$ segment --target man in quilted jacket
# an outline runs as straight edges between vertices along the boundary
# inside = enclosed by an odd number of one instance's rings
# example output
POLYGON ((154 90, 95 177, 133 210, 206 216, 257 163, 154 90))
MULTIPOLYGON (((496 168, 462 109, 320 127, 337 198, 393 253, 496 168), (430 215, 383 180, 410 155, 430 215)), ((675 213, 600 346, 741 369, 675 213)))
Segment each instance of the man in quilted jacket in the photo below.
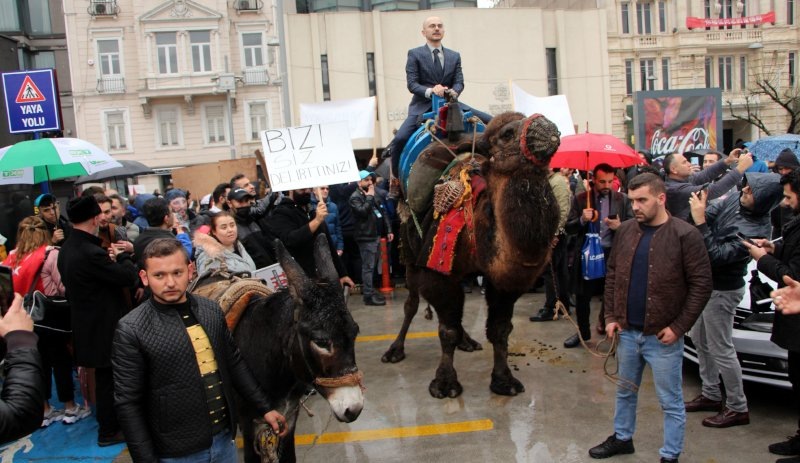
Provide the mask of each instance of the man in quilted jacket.
POLYGON ((233 389, 253 404, 276 433, 283 438, 288 432, 285 417, 272 409, 266 396, 245 364, 226 324, 222 310, 214 301, 188 294, 187 289, 194 269, 185 250, 175 238, 156 239, 148 245, 142 256, 143 268, 140 272, 141 281, 151 289, 152 297, 120 320, 115 336, 112 358, 115 388, 115 403, 131 456, 135 462, 152 462, 167 458, 179 458, 183 461, 237 462, 237 454, 234 439, 236 427, 236 410, 233 400, 233 389))

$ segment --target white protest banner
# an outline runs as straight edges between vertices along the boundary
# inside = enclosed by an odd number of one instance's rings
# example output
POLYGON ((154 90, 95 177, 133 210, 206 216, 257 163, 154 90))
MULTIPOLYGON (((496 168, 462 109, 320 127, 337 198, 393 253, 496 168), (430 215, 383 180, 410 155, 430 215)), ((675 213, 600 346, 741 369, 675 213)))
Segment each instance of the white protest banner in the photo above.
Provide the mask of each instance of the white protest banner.
POLYGON ((128 185, 128 191, 129 195, 135 195, 142 194, 146 193, 145 186, 140 184, 135 184, 133 185, 128 185))
POLYGON ((376 116, 376 97, 331 101, 310 104, 306 103, 300 103, 300 116, 301 124, 306 125, 345 121, 347 122, 351 138, 372 138, 374 134, 374 128, 376 116))
POLYGON ((284 271, 278 263, 257 270, 253 273, 253 277, 259 279, 263 280, 271 291, 276 292, 279 290, 288 286, 288 281, 284 271))
POLYGON ((33 168, 24 168, 4 171, 0 171, 0 185, 23 184, 34 184, 34 177, 33 168))
POLYGON ((333 184, 346 183, 359 180, 358 170, 346 122, 337 122, 267 130, 260 133, 272 191, 285 191, 333 184))
POLYGON ((523 90, 516 84, 512 82, 512 89, 514 106, 514 110, 529 116, 536 113, 542 114, 554 123, 558 128, 562 136, 571 135, 575 134, 575 130, 568 103, 565 95, 557 95, 546 97, 537 97, 529 94, 523 90))

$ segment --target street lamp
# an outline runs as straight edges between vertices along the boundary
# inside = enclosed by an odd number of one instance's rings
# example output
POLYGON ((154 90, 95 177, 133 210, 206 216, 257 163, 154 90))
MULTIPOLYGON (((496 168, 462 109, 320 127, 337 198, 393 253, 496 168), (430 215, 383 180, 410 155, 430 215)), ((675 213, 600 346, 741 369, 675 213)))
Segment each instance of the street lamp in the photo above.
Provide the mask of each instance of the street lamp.
MULTIPOLYGON (((289 86, 286 80, 286 69, 288 65, 286 63, 286 50, 280 51, 281 40, 274 37, 267 41, 267 46, 272 48, 278 55, 278 75, 277 84, 281 86, 281 111, 283 114, 283 127, 289 127, 292 123, 292 114, 289 107, 289 86)), ((278 17, 278 34, 282 37, 284 33, 283 30, 283 17, 278 17)), ((279 6, 282 2, 278 1, 279 6)))
POLYGON ((225 68, 226 72, 219 74, 217 78, 211 79, 216 81, 217 91, 224 91, 226 94, 226 108, 228 124, 231 159, 236 159, 236 150, 234 134, 234 128, 232 118, 232 99, 231 92, 235 90, 237 81, 241 81, 241 78, 236 76, 232 73, 227 72, 227 57, 225 57, 225 68))

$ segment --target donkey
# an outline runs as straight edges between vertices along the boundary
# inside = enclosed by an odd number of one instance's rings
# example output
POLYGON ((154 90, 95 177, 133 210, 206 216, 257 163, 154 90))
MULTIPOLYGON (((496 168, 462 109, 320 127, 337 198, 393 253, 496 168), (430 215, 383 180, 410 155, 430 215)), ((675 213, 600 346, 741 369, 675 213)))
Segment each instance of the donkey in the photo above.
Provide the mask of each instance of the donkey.
MULTIPOLYGON (((355 362, 355 340, 359 329, 346 306, 325 235, 319 235, 314 244, 314 253, 318 271, 318 280, 311 280, 293 259, 280 241, 275 241, 276 255, 288 279, 288 288, 266 297, 252 298, 232 332, 246 363, 263 389, 273 401, 273 407, 286 417, 290 433, 278 445, 276 454, 281 462, 295 462, 294 433, 302 398, 315 390, 329 402, 334 415, 339 421, 348 423, 357 419, 363 407, 362 376, 355 362)), ((236 397, 237 409, 244 442, 245 462, 262 462, 254 447, 254 441, 263 440, 254 421, 260 417, 241 397, 236 397)))

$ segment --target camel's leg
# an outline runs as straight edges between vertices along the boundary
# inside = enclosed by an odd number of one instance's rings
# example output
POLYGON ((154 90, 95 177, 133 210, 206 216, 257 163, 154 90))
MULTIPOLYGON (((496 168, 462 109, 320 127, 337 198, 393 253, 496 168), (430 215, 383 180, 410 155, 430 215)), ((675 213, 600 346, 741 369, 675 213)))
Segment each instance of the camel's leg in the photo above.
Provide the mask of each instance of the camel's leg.
POLYGON ((434 398, 457 397, 462 393, 463 389, 459 382, 453 364, 455 348, 463 338, 462 318, 463 314, 464 294, 458 281, 434 272, 423 272, 424 285, 420 288, 424 297, 429 301, 436 311, 439 321, 439 335, 442 352, 441 359, 434 378, 429 385, 429 392, 434 398))
POLYGON ((508 338, 513 328, 512 319, 514 304, 522 293, 510 293, 497 290, 489 280, 486 289, 486 296, 488 307, 488 313, 486 325, 487 339, 492 343, 494 350, 494 365, 491 377, 490 390, 496 394, 513 396, 524 391, 524 386, 512 375, 507 363, 508 349, 508 338))
POLYGON ((381 358, 381 361, 385 363, 396 363, 401 361, 405 358, 404 347, 405 340, 411 323, 418 311, 419 303, 419 277, 420 269, 408 264, 406 267, 406 285, 409 293, 404 305, 404 318, 402 326, 395 340, 381 358))

